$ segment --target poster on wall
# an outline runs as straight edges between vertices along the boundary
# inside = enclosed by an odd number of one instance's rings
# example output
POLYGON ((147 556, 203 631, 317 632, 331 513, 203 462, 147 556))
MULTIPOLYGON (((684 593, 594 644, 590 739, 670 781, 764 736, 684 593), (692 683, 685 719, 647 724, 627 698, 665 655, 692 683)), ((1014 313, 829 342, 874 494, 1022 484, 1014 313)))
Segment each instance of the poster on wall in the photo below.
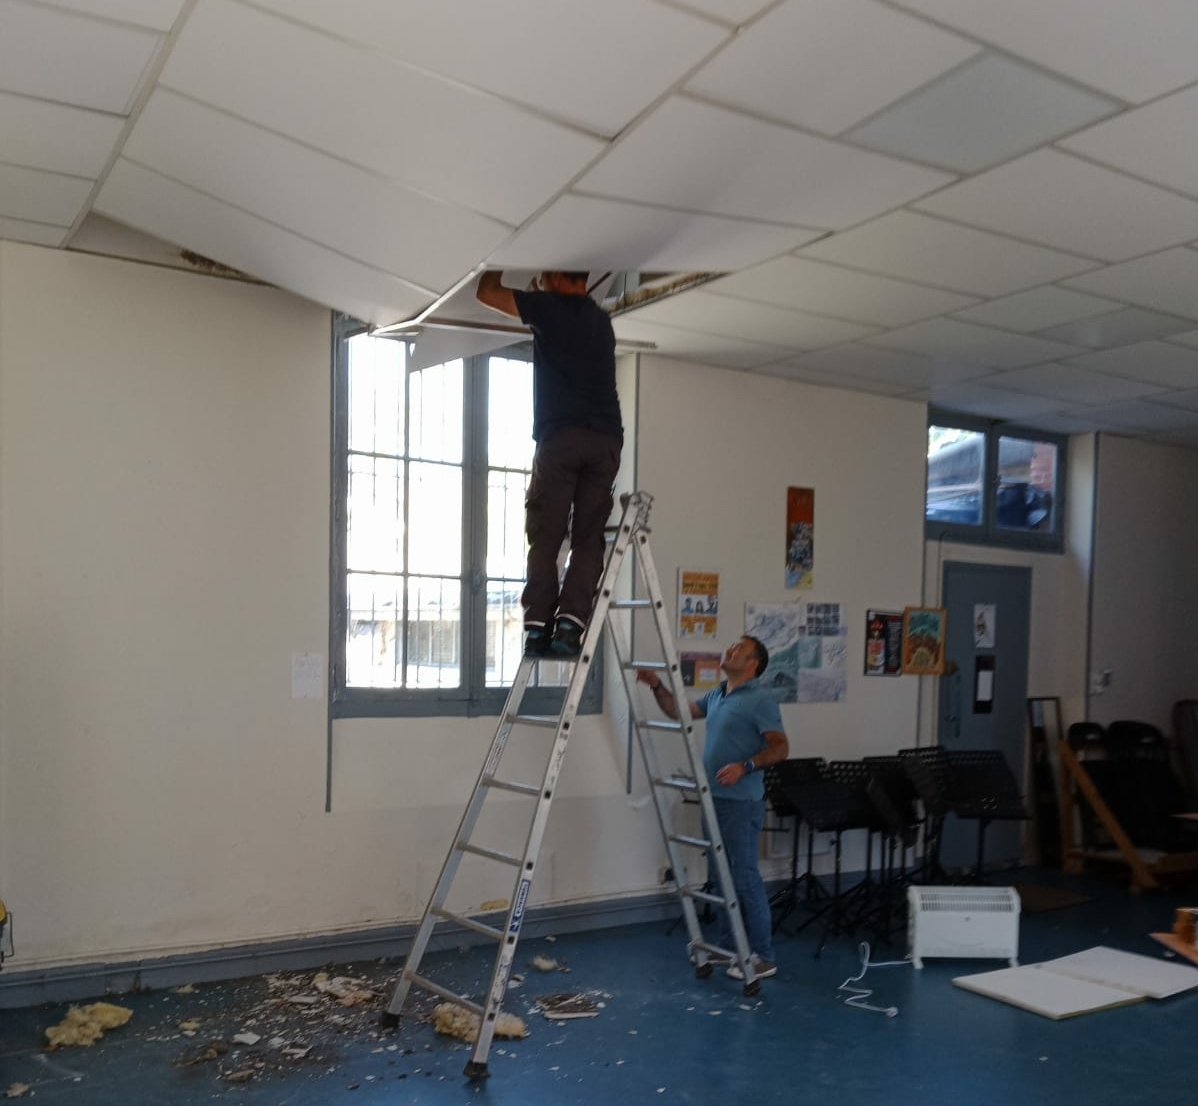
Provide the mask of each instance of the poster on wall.
POLYGON ((993 649, 995 645, 996 623, 996 604, 974 604, 974 619, 975 637, 974 644, 976 649, 993 649))
POLYGON ((723 656, 719 653, 681 651, 678 657, 684 686, 698 690, 708 690, 719 685, 721 678, 720 662, 723 656))
POLYGON ((813 588, 814 536, 814 490, 810 488, 788 487, 787 492, 786 521, 786 552, 785 587, 808 589, 813 588))
POLYGON ((761 640, 770 653, 770 664, 761 678, 764 687, 781 703, 831 702, 844 700, 847 688, 847 629, 839 603, 756 604, 751 603, 745 607, 745 633, 761 640))
POLYGON ((920 675, 943 675, 946 612, 944 608, 907 607, 904 612, 902 673, 920 675))
POLYGON ((868 609, 866 615, 865 676, 900 676, 902 672, 902 638, 903 612, 868 609))
POLYGON ((717 635, 719 598, 719 573, 705 570, 678 569, 678 619, 677 634, 678 638, 713 637, 717 635))

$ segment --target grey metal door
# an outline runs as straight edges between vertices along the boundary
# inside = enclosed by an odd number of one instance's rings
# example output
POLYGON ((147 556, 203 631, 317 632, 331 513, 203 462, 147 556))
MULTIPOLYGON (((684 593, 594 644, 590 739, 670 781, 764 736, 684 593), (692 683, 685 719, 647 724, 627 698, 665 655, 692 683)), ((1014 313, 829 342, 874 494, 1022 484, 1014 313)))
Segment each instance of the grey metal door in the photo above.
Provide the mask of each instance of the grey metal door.
MULTIPOLYGON (((1030 568, 954 562, 944 563, 942 592, 946 615, 946 674, 941 677, 938 742, 948 750, 1001 750, 1022 792, 1024 785, 1026 707, 1031 586, 1030 568)), ((940 861, 947 869, 971 868, 977 859, 978 822, 948 817, 944 831, 940 861)), ((990 823, 985 836, 985 864, 1007 866, 1022 863, 1025 822, 996 820, 990 823)))

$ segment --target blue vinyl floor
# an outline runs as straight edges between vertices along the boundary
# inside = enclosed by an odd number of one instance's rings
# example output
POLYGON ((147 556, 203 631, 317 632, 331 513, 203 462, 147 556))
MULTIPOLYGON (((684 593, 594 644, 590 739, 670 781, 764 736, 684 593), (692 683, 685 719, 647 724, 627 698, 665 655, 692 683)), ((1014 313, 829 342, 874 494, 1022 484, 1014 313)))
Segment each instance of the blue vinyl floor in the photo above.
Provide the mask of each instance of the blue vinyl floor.
MULTIPOLYGON (((687 962, 684 931, 657 924, 525 940, 516 953, 523 981, 506 1008, 527 1020, 529 1037, 496 1041, 489 1058, 490 1079, 472 1083, 462 1076, 470 1046, 436 1033, 422 1015, 437 1001, 420 993, 396 1030, 379 1025, 398 961, 329 966, 328 974, 367 980, 380 996, 359 1006, 340 1006, 323 993, 315 1003, 290 1001, 312 995, 312 971, 107 998, 134 1011, 132 1019, 92 1046, 45 1051, 43 1031, 66 1014, 66 1004, 0 1012, 0 1096, 14 1083, 29 1086, 20 1100, 46 1106, 222 1103, 291 1106, 490 1103, 494 1106, 551 1104, 830 1103, 966 1104, 970 1106, 1155 1103, 1184 1104, 1198 1101, 1198 992, 1056 1021, 953 987, 952 978, 1004 966, 996 961, 930 960, 921 972, 908 965, 871 967, 859 985, 873 990, 869 1003, 899 1009, 896 1017, 847 1005, 840 985, 861 970, 860 936, 835 935, 817 959, 818 925, 777 939, 779 973, 750 998, 720 971, 701 981, 687 962), (537 995, 583 991, 599 1005, 597 1017, 551 1022, 532 1009, 537 995), (530 964, 535 955, 555 959, 557 968, 543 973, 530 964), (232 1041, 247 1030, 262 1038, 252 1046, 232 1041)), ((1020 957, 1025 965, 1101 945, 1160 958, 1166 951, 1147 934, 1171 928, 1175 906, 1195 905, 1195 891, 1134 896, 1114 877, 1063 878, 1054 873, 1016 872, 1000 878, 1063 887, 1092 897, 1089 902, 1021 916, 1020 957)), ((485 989, 492 965, 486 948, 427 956, 426 974, 478 996, 485 989)), ((905 937, 871 950, 875 963, 903 958, 905 937)))

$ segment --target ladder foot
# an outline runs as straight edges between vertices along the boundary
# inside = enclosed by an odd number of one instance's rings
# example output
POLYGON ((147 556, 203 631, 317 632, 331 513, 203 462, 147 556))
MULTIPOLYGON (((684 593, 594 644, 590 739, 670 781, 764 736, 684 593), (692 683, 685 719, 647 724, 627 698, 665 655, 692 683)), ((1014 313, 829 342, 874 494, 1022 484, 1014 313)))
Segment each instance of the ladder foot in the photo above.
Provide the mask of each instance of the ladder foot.
POLYGON ((743 993, 745 997, 752 997, 758 994, 761 988, 761 984, 759 980, 754 979, 752 982, 746 983, 743 989, 743 993))
POLYGON ((700 964, 695 967, 695 976, 699 979, 706 979, 712 975, 713 965, 709 962, 700 964))
POLYGON ((389 1011, 385 1011, 380 1015, 379 1024, 385 1028, 394 1028, 399 1025, 400 1017, 398 1013, 392 1013, 389 1011))
POLYGON ((466 1077, 471 1080, 475 1081, 485 1079, 489 1077, 489 1072, 486 1063, 472 1060, 468 1062, 463 1070, 466 1077))

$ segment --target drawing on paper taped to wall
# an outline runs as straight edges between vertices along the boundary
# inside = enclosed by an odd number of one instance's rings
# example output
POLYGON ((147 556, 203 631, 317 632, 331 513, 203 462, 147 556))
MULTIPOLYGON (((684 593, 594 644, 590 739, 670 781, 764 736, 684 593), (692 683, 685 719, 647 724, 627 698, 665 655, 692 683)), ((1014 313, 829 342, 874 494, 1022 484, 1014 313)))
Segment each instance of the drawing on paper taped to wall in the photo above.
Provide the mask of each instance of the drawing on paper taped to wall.
POLYGON ((763 686, 781 703, 842 701, 845 697, 847 686, 847 628, 842 617, 841 605, 835 603, 762 604, 746 604, 746 633, 761 640, 771 654, 769 666, 761 678, 763 686))

